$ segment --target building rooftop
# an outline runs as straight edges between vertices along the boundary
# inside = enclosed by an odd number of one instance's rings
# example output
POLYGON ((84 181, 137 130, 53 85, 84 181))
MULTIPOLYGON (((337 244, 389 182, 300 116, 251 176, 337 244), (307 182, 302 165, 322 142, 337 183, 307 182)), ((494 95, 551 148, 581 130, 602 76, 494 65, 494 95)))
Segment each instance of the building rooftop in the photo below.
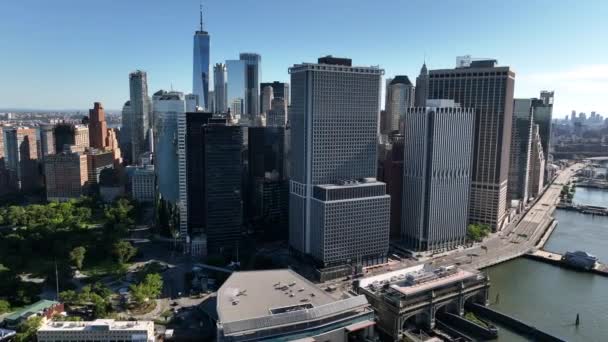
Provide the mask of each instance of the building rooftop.
POLYGON ((394 77, 390 83, 390 85, 399 84, 412 85, 412 83, 409 79, 408 76, 402 75, 398 75, 394 77))
POLYGON ((385 183, 379 181, 375 178, 363 178, 365 179, 351 180, 344 180, 338 181, 334 184, 324 184, 314 185, 317 187, 325 189, 336 189, 352 187, 369 186, 373 186, 384 185, 385 183))
POLYGON ((14 321, 18 320, 23 317, 27 317, 37 313, 45 310, 59 304, 58 302, 49 300, 41 300, 37 302, 23 308, 13 313, 5 318, 7 320, 14 321))
POLYGON ((116 321, 112 319, 99 319, 94 321, 66 322, 50 321, 40 327, 38 332, 59 331, 84 331, 88 330, 93 331, 97 331, 101 330, 108 331, 139 331, 143 330, 154 329, 154 322, 150 321, 116 321))
POLYGON ((217 309, 219 321, 224 323, 268 316, 282 312, 296 311, 302 309, 315 307, 334 302, 335 299, 292 270, 267 270, 261 271, 234 272, 217 292, 217 309))
POLYGON ((438 288, 457 282, 469 279, 478 278, 481 274, 476 271, 471 271, 458 268, 454 266, 447 266, 436 268, 429 265, 422 264, 387 273, 376 276, 365 278, 359 280, 359 287, 368 289, 373 292, 385 289, 389 289, 403 295, 408 296, 438 288))

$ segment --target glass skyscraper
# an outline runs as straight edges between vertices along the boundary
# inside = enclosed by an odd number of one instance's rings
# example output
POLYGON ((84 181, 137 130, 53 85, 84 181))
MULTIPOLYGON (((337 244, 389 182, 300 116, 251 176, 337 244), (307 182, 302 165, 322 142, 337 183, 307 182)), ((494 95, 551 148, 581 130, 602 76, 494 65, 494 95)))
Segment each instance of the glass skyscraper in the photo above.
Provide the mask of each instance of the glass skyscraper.
POLYGON ((260 90, 259 86, 261 77, 261 55, 254 53, 240 53, 240 60, 245 62, 245 90, 244 111, 253 119, 259 112, 260 107, 259 102, 260 90))
POLYGON ((208 95, 209 91, 210 48, 210 38, 209 33, 203 30, 202 13, 201 9, 200 18, 200 29, 195 32, 193 46, 193 93, 198 96, 199 101, 198 106, 208 109, 209 103, 208 95))
POLYGON ((246 68, 245 61, 239 60, 226 60, 227 80, 227 105, 232 115, 238 118, 245 113, 245 100, 246 94, 245 71, 246 68))

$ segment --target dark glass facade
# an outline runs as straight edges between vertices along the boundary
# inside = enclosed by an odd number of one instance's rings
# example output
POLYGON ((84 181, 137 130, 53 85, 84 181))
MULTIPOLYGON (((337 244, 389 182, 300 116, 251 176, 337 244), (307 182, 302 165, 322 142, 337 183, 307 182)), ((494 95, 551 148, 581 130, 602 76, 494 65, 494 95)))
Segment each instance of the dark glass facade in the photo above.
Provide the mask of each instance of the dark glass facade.
MULTIPOLYGON (((242 164, 243 132, 242 127, 229 125, 225 122, 221 123, 212 119, 203 129, 202 143, 203 147, 203 173, 197 175, 203 178, 204 209, 203 211, 205 232, 207 237, 207 248, 210 254, 230 250, 236 247, 240 238, 242 226, 242 164)), ((192 213, 192 209, 188 212, 192 213)))
POLYGON ((265 236, 274 239, 286 239, 288 226, 288 187, 284 171, 285 151, 285 127, 249 127, 248 132, 248 177, 247 181, 248 191, 247 215, 255 230, 265 236))
POLYGON ((187 192, 188 196, 187 200, 188 210, 188 230, 190 234, 199 234, 204 232, 204 181, 202 177, 204 170, 203 156, 204 148, 202 143, 203 139, 203 127, 208 121, 212 117, 212 113, 201 112, 186 113, 186 156, 187 192))

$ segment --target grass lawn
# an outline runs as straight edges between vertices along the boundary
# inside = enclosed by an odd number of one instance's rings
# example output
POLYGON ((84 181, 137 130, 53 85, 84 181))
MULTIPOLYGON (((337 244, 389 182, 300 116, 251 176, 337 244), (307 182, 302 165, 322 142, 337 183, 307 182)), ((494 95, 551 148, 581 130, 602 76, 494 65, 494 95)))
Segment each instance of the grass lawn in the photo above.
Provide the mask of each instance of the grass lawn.
POLYGON ((87 265, 86 263, 84 268, 81 272, 87 276, 95 278, 99 278, 110 275, 119 275, 123 273, 128 268, 130 264, 120 265, 115 261, 111 260, 105 260, 100 262, 93 265, 87 265))
POLYGON ((156 300, 150 300, 150 301, 140 306, 134 305, 130 306, 129 309, 130 314, 135 315, 143 315, 148 313, 152 311, 156 308, 157 303, 156 300))

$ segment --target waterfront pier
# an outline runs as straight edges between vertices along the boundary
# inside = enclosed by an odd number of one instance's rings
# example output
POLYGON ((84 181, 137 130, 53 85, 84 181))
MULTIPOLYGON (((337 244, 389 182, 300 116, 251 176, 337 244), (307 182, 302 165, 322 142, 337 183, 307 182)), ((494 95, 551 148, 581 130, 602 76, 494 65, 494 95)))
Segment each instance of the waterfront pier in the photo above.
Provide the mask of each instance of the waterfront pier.
POLYGON ((584 271, 608 277, 608 265, 598 262, 591 268, 587 269, 579 267, 574 266, 564 261, 563 255, 561 254, 546 251, 542 250, 535 250, 537 251, 532 251, 524 255, 526 257, 530 259, 539 261, 562 267, 569 268, 581 271, 584 271))

